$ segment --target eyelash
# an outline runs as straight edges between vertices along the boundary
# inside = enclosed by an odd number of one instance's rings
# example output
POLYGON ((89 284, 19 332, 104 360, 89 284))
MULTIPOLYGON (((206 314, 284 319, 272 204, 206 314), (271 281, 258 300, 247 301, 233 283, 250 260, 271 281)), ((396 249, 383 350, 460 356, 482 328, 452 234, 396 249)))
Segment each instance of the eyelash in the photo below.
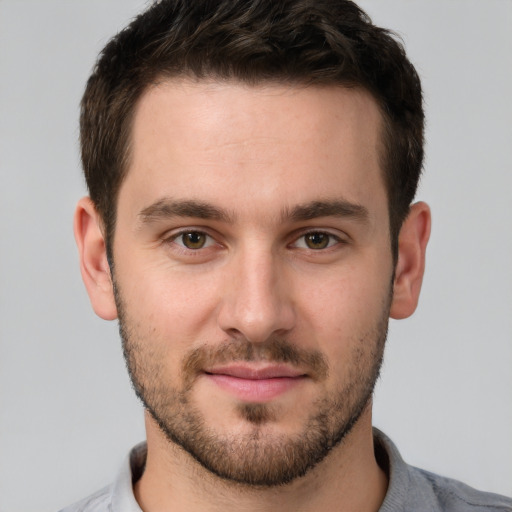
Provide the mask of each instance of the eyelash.
POLYGON ((178 250, 188 254, 192 254, 197 253, 202 249, 207 249, 215 244, 215 239, 209 234, 203 230, 197 229, 184 229, 167 237, 163 239, 163 242, 167 244, 172 244, 178 248, 178 250), (193 234, 202 235, 207 238, 206 247, 200 247, 196 249, 191 248, 187 247, 184 243, 179 243, 176 241, 188 234, 193 234))
POLYGON ((309 230, 309 231, 301 233, 299 237, 295 238, 293 243, 289 245, 296 246, 299 240, 304 240, 304 244, 307 246, 306 237, 316 235, 320 235, 328 237, 328 241, 326 246, 321 248, 301 247, 304 249, 315 252, 319 252, 328 250, 337 245, 346 243, 347 242, 340 237, 330 232, 321 230, 309 230))
MULTIPOLYGON (((190 254, 199 253, 200 251, 208 249, 218 242, 215 242, 215 238, 205 231, 200 229, 184 229, 163 239, 163 243, 172 244, 184 253, 190 254), (179 238, 187 235, 195 234, 205 236, 207 239, 204 246, 196 248, 187 247, 184 243, 178 243, 179 238)), ((294 248, 308 250, 314 252, 320 252, 328 250, 340 244, 346 244, 347 242, 342 238, 327 231, 319 230, 308 230, 310 231, 303 232, 297 237, 294 238, 292 242, 287 246, 294 248), (319 235, 328 237, 327 243, 325 247, 315 248, 307 247, 306 237, 314 235, 319 235), (297 245, 300 240, 303 240, 306 247, 298 247, 297 245)))

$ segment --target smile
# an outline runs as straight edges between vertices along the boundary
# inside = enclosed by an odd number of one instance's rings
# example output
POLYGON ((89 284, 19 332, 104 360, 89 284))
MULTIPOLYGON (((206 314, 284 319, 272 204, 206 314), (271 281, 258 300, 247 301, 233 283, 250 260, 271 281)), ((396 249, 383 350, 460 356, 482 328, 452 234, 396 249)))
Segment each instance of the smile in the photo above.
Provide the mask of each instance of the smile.
POLYGON ((307 377, 303 372, 285 365, 272 365, 259 368, 247 365, 231 365, 223 367, 217 367, 204 372, 205 376, 213 383, 242 401, 256 403, 261 403, 269 401, 291 390, 303 382, 307 377))

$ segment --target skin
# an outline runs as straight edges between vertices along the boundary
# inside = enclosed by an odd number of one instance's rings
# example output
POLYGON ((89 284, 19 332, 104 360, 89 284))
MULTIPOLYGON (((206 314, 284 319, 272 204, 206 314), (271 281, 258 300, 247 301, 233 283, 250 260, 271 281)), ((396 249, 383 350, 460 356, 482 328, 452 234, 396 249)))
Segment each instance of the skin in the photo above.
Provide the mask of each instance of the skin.
MULTIPOLYGON (((165 81, 149 89, 140 100, 134 119, 130 168, 119 192, 116 231, 113 249, 116 282, 131 335, 138 340, 138 360, 157 372, 160 385, 169 390, 184 389, 183 361, 192 350, 206 345, 214 350, 224 343, 240 340, 261 347, 276 337, 287 341, 300 350, 322 354, 328 370, 323 378, 315 378, 306 367, 288 365, 303 375, 277 394, 265 394, 249 380, 249 398, 202 373, 190 383, 190 402, 216 435, 245 440, 258 431, 270 446, 282 439, 301 435, 319 400, 347 388, 357 380, 353 367, 368 375, 377 351, 376 329, 387 317, 406 318, 416 309, 424 268, 426 246, 430 230, 430 211, 423 202, 413 205, 400 233, 398 261, 394 267, 390 247, 387 197, 379 161, 381 116, 375 101, 365 91, 333 87, 249 86, 228 82, 165 81), (342 202, 350 209, 302 218, 289 214, 315 202, 342 202), (272 419, 255 424, 240 413, 240 403, 262 403, 272 409, 272 419), (175 204, 197 200, 221 211, 222 215, 176 214, 175 204), (183 246, 182 231, 206 233, 205 245, 197 250, 183 246), (309 248, 305 234, 322 232, 328 246, 309 248)), ((146 413, 148 456, 145 474, 135 486, 135 495, 143 510, 245 510, 378 510, 387 489, 387 475, 379 468, 373 452, 370 401, 345 439, 308 473, 284 486, 266 488, 245 486, 220 479, 203 468, 186 452, 166 438, 151 416, 146 413)), ((104 319, 115 319, 118 315, 101 222, 89 198, 80 200, 75 217, 75 232, 80 254, 82 274, 95 312, 104 319)), ((259 371, 267 362, 245 362, 244 371, 259 371)))

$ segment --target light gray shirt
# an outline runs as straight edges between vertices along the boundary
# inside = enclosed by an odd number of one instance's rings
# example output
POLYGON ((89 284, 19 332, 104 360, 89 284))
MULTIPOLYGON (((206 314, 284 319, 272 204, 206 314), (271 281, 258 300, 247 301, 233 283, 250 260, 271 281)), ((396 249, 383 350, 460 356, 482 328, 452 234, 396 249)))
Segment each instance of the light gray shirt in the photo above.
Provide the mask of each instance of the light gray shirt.
MULTIPOLYGON (((384 501, 378 512, 512 512, 512 499, 495 494, 478 491, 458 481, 450 479, 407 465, 403 460, 394 444, 381 432, 374 428, 375 451, 379 464, 389 475, 389 487, 384 501)), ((133 482, 137 481, 143 473, 146 459, 146 444, 142 443, 133 448, 122 467, 114 483, 72 506, 65 508, 60 512, 142 512, 133 494, 133 482)))

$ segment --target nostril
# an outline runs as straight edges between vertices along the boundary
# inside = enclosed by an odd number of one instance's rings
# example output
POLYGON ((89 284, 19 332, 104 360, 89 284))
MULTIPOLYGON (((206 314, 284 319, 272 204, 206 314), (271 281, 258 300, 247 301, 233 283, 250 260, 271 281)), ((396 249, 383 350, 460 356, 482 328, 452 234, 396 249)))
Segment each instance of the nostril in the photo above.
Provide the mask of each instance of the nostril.
POLYGON ((235 328, 227 328, 229 329, 225 329, 226 334, 231 338, 235 340, 238 339, 245 339, 245 337, 241 331, 235 328))
POLYGON ((276 265, 265 252, 265 265, 261 263, 263 257, 256 257, 253 252, 240 260, 243 266, 237 274, 237 278, 232 279, 225 284, 222 299, 217 310, 217 320, 219 328, 232 339, 242 338, 255 343, 263 343, 274 336, 289 332, 295 325, 295 307, 289 296, 291 287, 285 285, 285 279, 278 279, 276 265))

